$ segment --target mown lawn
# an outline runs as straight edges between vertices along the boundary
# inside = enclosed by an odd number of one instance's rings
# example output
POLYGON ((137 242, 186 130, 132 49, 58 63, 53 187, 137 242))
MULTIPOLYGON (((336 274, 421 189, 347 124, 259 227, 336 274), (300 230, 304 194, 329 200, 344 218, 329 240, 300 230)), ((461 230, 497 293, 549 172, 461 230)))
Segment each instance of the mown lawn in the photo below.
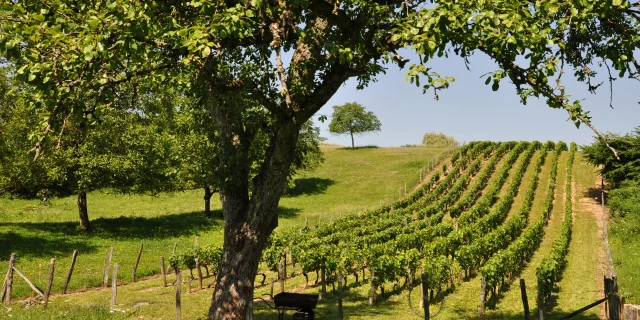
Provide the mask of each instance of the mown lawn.
MULTIPOLYGON (((63 279, 70 265, 72 250, 78 250, 79 254, 69 290, 79 290, 101 286, 106 253, 110 246, 114 247, 113 263, 120 264, 120 280, 129 281, 140 244, 145 246, 137 272, 138 278, 160 272, 159 256, 169 257, 175 242, 178 250, 194 244, 195 237, 199 237, 199 244, 220 243, 222 238, 222 219, 208 219, 203 216, 202 189, 156 196, 138 195, 115 195, 102 191, 93 192, 88 195, 89 216, 94 230, 87 234, 80 232, 75 197, 55 198, 45 205, 38 200, 12 200, 0 197, 0 270, 5 270, 11 252, 16 253, 17 259, 16 267, 41 288, 45 286, 50 258, 56 257, 56 275, 52 292, 62 292, 63 279)), ((336 146, 322 146, 326 161, 316 170, 297 176, 297 186, 281 200, 279 212, 279 228, 301 227, 308 220, 309 225, 326 222, 342 213, 349 214, 361 209, 377 205, 383 200, 398 196, 398 191, 404 192, 404 184, 409 188, 417 183, 420 169, 444 149, 420 147, 398 148, 365 148, 347 149, 336 146)), ((32 295, 30 288, 20 279, 16 279, 13 296, 23 297, 32 295)), ((216 199, 211 205, 219 216, 220 202, 216 199)))

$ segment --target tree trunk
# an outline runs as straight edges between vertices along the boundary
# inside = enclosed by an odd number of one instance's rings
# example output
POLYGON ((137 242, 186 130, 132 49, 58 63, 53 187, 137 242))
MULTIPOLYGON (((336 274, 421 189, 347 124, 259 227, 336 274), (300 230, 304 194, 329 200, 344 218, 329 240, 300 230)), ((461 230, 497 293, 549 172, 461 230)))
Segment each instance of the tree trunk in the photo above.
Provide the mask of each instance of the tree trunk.
POLYGON ((355 148, 354 139, 353 132, 350 132, 352 145, 352 148, 355 148))
POLYGON ((279 123, 266 151, 265 159, 256 175, 252 180, 253 184, 249 193, 249 180, 250 164, 248 154, 251 136, 234 123, 238 118, 222 107, 217 113, 216 118, 219 127, 221 147, 230 151, 221 153, 220 159, 223 177, 231 177, 228 182, 221 185, 219 189, 224 219, 224 235, 223 254, 217 274, 212 301, 207 319, 246 319, 251 305, 254 282, 263 250, 266 246, 268 237, 276 227, 278 222, 277 211, 278 203, 284 191, 299 133, 299 125, 292 122, 279 123))
POLYGON ((204 189, 205 193, 204 196, 204 200, 205 204, 204 215, 208 218, 212 218, 210 204, 210 200, 213 194, 210 187, 209 186, 205 186, 204 189))
POLYGON ((89 231, 90 229, 90 225, 88 216, 87 205, 86 191, 80 191, 78 194, 77 206, 78 206, 80 221, 80 229, 84 231, 89 231))

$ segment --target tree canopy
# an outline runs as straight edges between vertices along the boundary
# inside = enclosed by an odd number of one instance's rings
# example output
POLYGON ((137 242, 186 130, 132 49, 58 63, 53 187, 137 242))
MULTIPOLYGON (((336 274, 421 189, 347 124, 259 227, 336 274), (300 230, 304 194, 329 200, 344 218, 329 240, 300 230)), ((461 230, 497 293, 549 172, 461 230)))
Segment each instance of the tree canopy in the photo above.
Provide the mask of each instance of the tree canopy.
POLYGON ((458 146, 459 143, 454 137, 446 135, 443 133, 428 132, 423 135, 422 144, 428 146, 458 146))
POLYGON ((466 64, 472 54, 486 54, 497 63, 497 70, 486 77, 496 91, 505 78, 512 82, 524 103, 531 97, 544 97, 550 107, 564 109, 576 124, 584 123, 595 130, 578 100, 572 100, 562 83, 563 74, 570 71, 591 90, 597 90, 594 67, 602 63, 618 76, 638 79, 638 63, 634 57, 640 41, 638 1, 493 1, 461 0, 457 1, 351 0, 338 2, 326 0, 276 1, 193 0, 189 1, 141 1, 2 0, 0 16, 0 50, 15 65, 18 78, 36 87, 29 101, 45 120, 34 143, 38 152, 51 132, 59 133, 65 120, 96 122, 104 108, 118 105, 119 99, 136 95, 136 85, 145 84, 158 92, 169 86, 177 86, 193 93, 201 107, 210 107, 215 121, 217 155, 221 165, 218 179, 225 220, 224 252, 209 314, 210 319, 244 318, 252 300, 253 282, 263 248, 277 224, 276 210, 289 174, 301 128, 332 96, 348 78, 356 78, 361 89, 383 72, 387 63, 395 63, 403 67, 408 63, 396 50, 409 46, 420 55, 419 61, 412 61, 407 76, 425 90, 439 91, 449 86, 453 78, 440 76, 433 70, 435 57, 459 55, 466 64), (265 151, 254 158, 251 146, 266 139, 265 151))
POLYGON ((354 140, 354 135, 360 135, 372 132, 377 132, 381 131, 381 123, 372 111, 366 111, 365 107, 355 102, 351 102, 340 106, 334 106, 333 108, 332 119, 329 125, 329 131, 335 134, 349 134, 351 138, 352 147, 355 147, 354 140))
POLYGON ((620 158, 619 160, 614 157, 603 142, 596 137, 593 144, 581 147, 586 160, 595 166, 599 166, 601 175, 615 188, 619 187, 627 180, 640 182, 640 127, 636 127, 633 132, 623 135, 612 133, 605 134, 610 145, 616 149, 620 158))

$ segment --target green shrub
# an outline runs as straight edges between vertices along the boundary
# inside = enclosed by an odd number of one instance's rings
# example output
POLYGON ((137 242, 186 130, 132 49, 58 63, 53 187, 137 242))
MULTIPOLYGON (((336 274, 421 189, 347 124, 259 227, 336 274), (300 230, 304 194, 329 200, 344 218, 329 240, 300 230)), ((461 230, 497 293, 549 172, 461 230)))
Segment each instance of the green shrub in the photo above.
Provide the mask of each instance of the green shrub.
POLYGON ((223 252, 222 248, 214 245, 207 245, 209 246, 190 248, 182 252, 176 252, 169 257, 169 264, 175 271, 178 267, 191 270, 195 268, 195 259, 198 258, 201 266, 206 266, 212 270, 216 270, 218 268, 223 252))
POLYGON ((634 216, 640 218, 640 183, 635 181, 626 181, 621 184, 620 188, 610 191, 609 196, 609 206, 613 215, 616 216, 624 217, 628 215, 634 216))
POLYGON ((422 141, 422 144, 428 146, 459 146, 459 143, 454 137, 448 136, 442 133, 429 132, 424 134, 422 141))

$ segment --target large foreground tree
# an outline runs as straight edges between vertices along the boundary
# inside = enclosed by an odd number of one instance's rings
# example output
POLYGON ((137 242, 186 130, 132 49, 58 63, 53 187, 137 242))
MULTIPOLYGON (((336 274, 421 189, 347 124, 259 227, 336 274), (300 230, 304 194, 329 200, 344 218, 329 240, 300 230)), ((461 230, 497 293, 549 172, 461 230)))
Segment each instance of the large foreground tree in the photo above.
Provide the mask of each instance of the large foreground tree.
MULTIPOLYGON (((143 81, 159 90, 169 85, 179 86, 194 93, 203 107, 210 107, 215 118, 216 146, 220 163, 219 185, 224 215, 224 251, 209 312, 209 319, 245 319, 252 300, 254 277, 268 237, 277 225, 277 209, 294 157, 300 129, 332 96, 348 78, 356 78, 361 89, 384 70, 384 64, 394 62, 402 67, 408 62, 395 51, 410 45, 421 57, 410 66, 408 77, 415 83, 436 91, 447 87, 453 79, 439 76, 431 70, 433 58, 457 54, 467 62, 470 55, 481 52, 493 59, 499 68, 486 79, 497 91, 502 79, 511 79, 522 99, 543 96, 551 107, 565 109, 574 123, 590 125, 590 119, 577 100, 572 102, 561 83, 563 73, 569 71, 595 91, 593 64, 605 63, 622 76, 637 78, 638 65, 633 54, 639 46, 638 3, 626 1, 494 1, 460 0, 456 1, 356 0, 277 0, 107 1, 39 0, 13 1, 3 0, 0 47, 15 65, 19 77, 40 89, 32 98, 33 106, 45 115, 41 138, 59 130, 61 117, 95 117, 104 106, 114 105, 122 96, 123 84, 143 81), (251 146, 264 141, 267 146, 256 156, 251 146), (91 106, 80 102, 87 100, 96 101, 91 106)), ((37 151, 42 141, 35 141, 37 151)))

